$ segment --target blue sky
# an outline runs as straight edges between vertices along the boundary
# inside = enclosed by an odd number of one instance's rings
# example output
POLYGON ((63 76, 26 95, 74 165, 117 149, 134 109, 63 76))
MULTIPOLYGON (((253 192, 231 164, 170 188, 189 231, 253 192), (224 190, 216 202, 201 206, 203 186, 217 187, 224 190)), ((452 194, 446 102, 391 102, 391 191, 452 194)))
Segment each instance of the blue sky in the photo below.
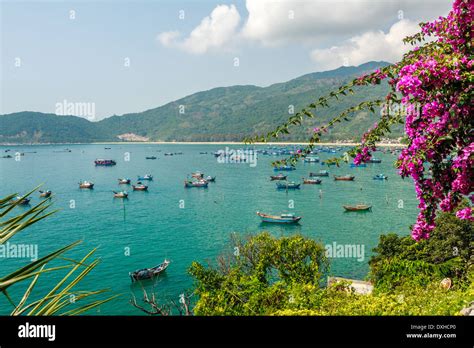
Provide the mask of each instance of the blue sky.
POLYGON ((451 5, 449 0, 420 1, 396 0, 357 0, 341 1, 317 0, 182 1, 49 1, 1 1, 1 89, 0 114, 28 110, 54 113, 56 102, 94 102, 98 118, 150 109, 195 92, 221 86, 248 84, 264 86, 288 80, 307 73, 330 69, 343 65, 358 65, 369 60, 396 60, 403 52, 404 48, 398 44, 400 38, 416 30, 416 22, 445 14, 451 5), (234 66, 236 57, 240 65, 234 66), (125 67, 128 58, 131 64, 125 67))

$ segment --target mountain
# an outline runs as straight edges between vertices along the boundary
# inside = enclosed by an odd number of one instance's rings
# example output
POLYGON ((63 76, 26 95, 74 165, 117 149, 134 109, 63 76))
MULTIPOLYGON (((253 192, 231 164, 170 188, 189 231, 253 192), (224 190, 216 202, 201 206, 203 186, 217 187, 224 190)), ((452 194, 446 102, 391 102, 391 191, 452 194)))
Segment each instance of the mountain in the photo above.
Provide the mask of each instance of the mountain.
MULTIPOLYGON (((335 70, 307 74, 289 81, 264 87, 248 85, 240 86, 222 87, 196 93, 156 108, 142 112, 109 117, 98 122, 91 122, 85 119, 73 116, 61 116, 31 112, 21 112, 0 116, 0 143, 41 143, 117 141, 137 139, 155 141, 241 141, 245 136, 269 131, 290 116, 289 109, 294 108, 295 112, 355 77, 389 64, 385 62, 371 62, 355 67, 341 67, 335 70)), ((316 112, 317 118, 305 121, 303 127, 295 127, 291 133, 280 140, 306 140, 312 128, 322 124, 350 106, 362 101, 384 96, 388 90, 388 86, 385 84, 358 89, 358 93, 342 99, 329 108, 321 109, 316 112)), ((329 132, 325 140, 354 139, 359 136, 377 120, 371 113, 361 112, 355 116, 351 122, 341 123, 329 132)), ((401 136, 401 128, 394 131, 393 136, 401 136)))

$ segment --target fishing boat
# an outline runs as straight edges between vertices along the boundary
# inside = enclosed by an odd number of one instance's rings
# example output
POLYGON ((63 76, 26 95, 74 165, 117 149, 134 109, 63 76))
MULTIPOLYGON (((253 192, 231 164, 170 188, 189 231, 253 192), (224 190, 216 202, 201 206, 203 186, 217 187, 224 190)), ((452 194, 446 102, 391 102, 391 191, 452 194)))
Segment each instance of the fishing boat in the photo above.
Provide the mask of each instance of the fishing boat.
POLYGON ((301 219, 303 217, 297 216, 293 214, 281 214, 280 216, 265 214, 257 211, 256 213, 262 220, 262 222, 271 223, 289 224, 294 223, 298 223, 301 219))
POLYGON ((96 159, 94 162, 96 166, 112 166, 116 165, 116 162, 114 160, 108 159, 96 159))
POLYGON ((329 176, 329 172, 325 170, 322 170, 317 173, 314 173, 310 172, 309 176, 312 177, 327 177, 329 176))
POLYGON ((274 170, 275 171, 290 171, 295 170, 297 169, 293 166, 289 165, 286 165, 284 166, 275 167, 274 170))
POLYGON ((114 198, 128 198, 128 193, 125 191, 118 191, 120 192, 113 191, 114 195, 114 198))
POLYGON ((212 177, 213 176, 207 176, 204 180, 208 182, 215 182, 216 178, 216 176, 212 177))
POLYGON ((19 205, 27 205, 29 204, 31 199, 26 197, 24 198, 23 198, 19 196, 17 196, 14 201, 14 203, 15 203, 19 205))
POLYGON ((303 178, 303 184, 321 184, 322 181, 319 179, 307 179, 303 178))
POLYGON ((202 179, 204 177, 204 173, 198 171, 193 173, 190 175, 194 178, 198 179, 202 179))
POLYGON ((369 163, 381 163, 382 161, 381 159, 373 158, 369 160, 369 163))
POLYGON ((287 175, 284 175, 281 173, 275 176, 270 176, 271 180, 271 181, 278 180, 285 180, 287 179, 287 175))
POLYGON ((158 158, 155 156, 146 156, 145 158, 149 160, 155 160, 158 158))
POLYGON ((40 193, 40 197, 45 198, 49 198, 51 196, 52 192, 49 190, 45 191, 39 191, 40 193))
POLYGON ((355 178, 355 176, 351 175, 347 175, 343 176, 334 176, 334 180, 339 181, 353 181, 355 178))
POLYGON ((79 188, 82 189, 93 189, 94 185, 94 183, 87 181, 83 181, 79 183, 79 188))
POLYGON ((131 179, 127 178, 119 178, 118 181, 119 184, 127 184, 127 185, 131 183, 131 179))
POLYGON ((4 155, 6 156, 2 156, 2 158, 14 158, 10 155, 4 155))
POLYGON ((302 184, 298 184, 292 181, 290 182, 278 182, 276 183, 277 189, 300 189, 300 185, 302 184))
POLYGON ((146 191, 148 190, 148 186, 141 183, 142 182, 137 182, 137 184, 136 185, 132 185, 133 190, 136 191, 146 191))
POLYGON ((168 267, 170 263, 170 261, 165 259, 162 263, 154 267, 141 269, 128 273, 131 278, 132 282, 148 279, 152 278, 156 276, 165 271, 168 267))
POLYGON ((350 166, 352 168, 363 168, 367 167, 367 164, 366 163, 354 164, 356 163, 351 163, 350 166))
POLYGON ((336 162, 328 162, 325 161, 321 162, 321 165, 326 165, 331 166, 336 165, 336 162))
POLYGON ((208 182, 204 180, 195 181, 189 180, 185 180, 185 186, 186 188, 195 187, 200 187, 207 188, 208 186, 208 182))
POLYGON ((304 157, 304 162, 309 163, 317 163, 321 160, 317 157, 306 157, 305 159, 304 157))
POLYGON ((153 180, 153 176, 151 174, 147 174, 143 176, 138 176, 138 180, 141 181, 146 180, 150 181, 153 180))
POLYGON ((173 156, 173 153, 168 152, 163 154, 166 156, 173 156))
POLYGON ((373 177, 374 180, 387 180, 388 178, 389 177, 385 175, 381 173, 382 174, 378 174, 373 177))
POLYGON ((343 205, 343 208, 347 211, 371 211, 372 206, 370 205, 362 204, 359 204, 355 205, 343 205))

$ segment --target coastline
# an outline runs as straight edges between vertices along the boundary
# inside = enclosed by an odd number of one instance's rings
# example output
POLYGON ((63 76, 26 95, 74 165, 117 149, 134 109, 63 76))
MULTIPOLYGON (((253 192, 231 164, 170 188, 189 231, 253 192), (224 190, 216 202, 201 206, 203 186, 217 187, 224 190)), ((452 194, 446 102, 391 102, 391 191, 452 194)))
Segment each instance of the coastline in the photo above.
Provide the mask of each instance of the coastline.
MULTIPOLYGON (((171 142, 159 141, 135 142, 131 141, 129 142, 102 142, 80 143, 36 143, 10 144, 8 143, 4 144, 0 144, 0 146, 40 146, 63 145, 135 145, 139 144, 148 145, 245 145, 250 146, 254 145, 263 146, 265 145, 270 146, 285 146, 308 145, 308 142, 271 142, 263 143, 261 142, 249 144, 242 142, 223 141, 221 142, 171 142)), ((323 142, 315 144, 315 146, 355 146, 360 145, 360 143, 346 142, 323 142)), ((406 147, 406 145, 399 143, 377 143, 376 147, 406 147)))

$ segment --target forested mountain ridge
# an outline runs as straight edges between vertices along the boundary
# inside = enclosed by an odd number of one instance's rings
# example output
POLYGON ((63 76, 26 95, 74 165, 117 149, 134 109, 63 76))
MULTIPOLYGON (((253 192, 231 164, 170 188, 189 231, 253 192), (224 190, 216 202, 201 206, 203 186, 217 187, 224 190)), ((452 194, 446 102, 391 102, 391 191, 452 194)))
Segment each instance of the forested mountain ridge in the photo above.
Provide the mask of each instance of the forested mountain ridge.
MULTIPOLYGON (((279 123, 287 119, 292 110, 297 111, 355 77, 389 64, 385 62, 371 62, 355 67, 341 67, 335 70, 307 74, 289 81, 264 87, 248 85, 242 86, 220 87, 196 93, 156 108, 137 113, 113 116, 97 122, 91 122, 83 118, 72 116, 62 116, 32 112, 21 112, 0 116, 0 143, 81 143, 105 141, 120 141, 124 134, 140 136, 151 141, 241 141, 245 136, 270 131, 279 123)), ((348 107, 362 101, 384 96, 388 90, 387 84, 361 88, 357 88, 357 93, 334 103, 331 107, 316 111, 316 119, 306 120, 303 127, 295 127, 293 132, 280 140, 302 141, 306 140, 312 128, 324 123, 348 107)), ((343 140, 355 139, 364 132, 375 122, 376 118, 369 113, 361 112, 354 116, 351 122, 341 123, 327 134, 326 140, 343 140)), ((393 130, 393 137, 401 136, 401 128, 393 130)))

